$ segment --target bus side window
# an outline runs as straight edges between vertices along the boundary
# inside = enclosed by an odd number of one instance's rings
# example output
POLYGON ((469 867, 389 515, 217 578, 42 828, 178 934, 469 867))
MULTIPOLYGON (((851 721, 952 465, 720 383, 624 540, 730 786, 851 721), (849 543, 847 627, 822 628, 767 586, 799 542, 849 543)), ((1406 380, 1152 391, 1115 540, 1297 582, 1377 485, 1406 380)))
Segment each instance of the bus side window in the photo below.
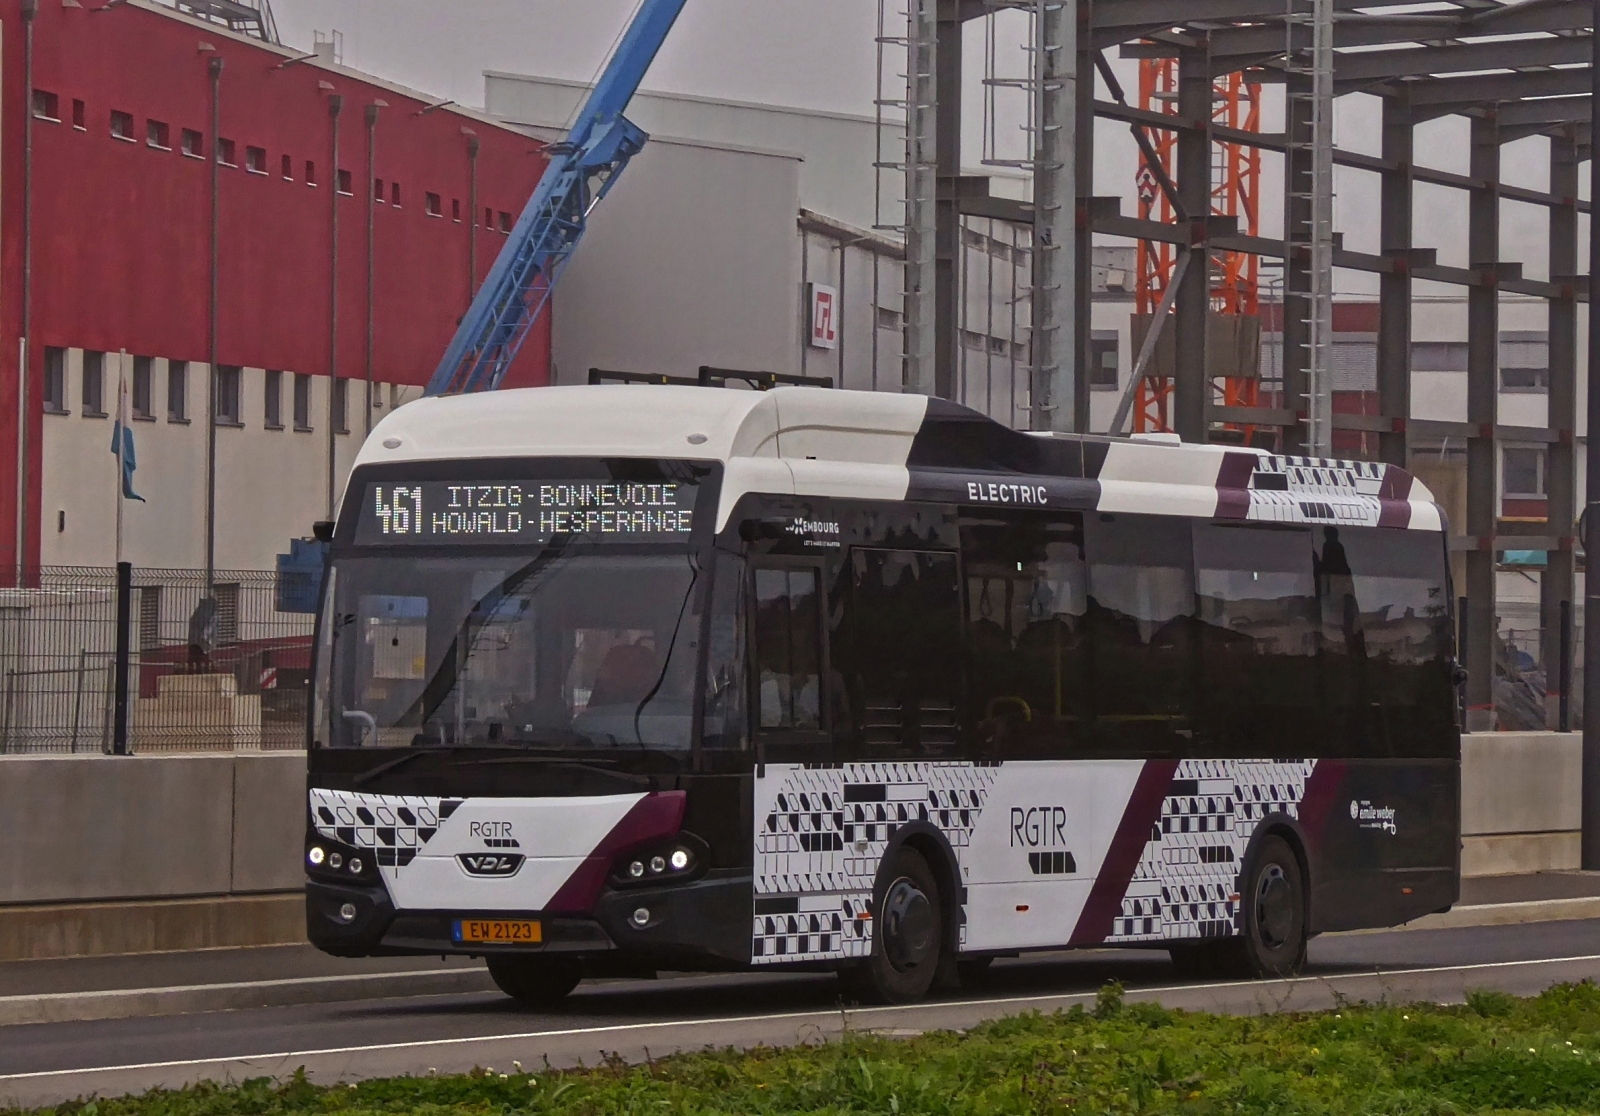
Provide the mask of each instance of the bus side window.
POLYGON ((1321 615, 1316 593, 1310 529, 1195 522, 1194 555, 1200 643, 1201 718, 1207 752, 1257 758, 1320 753, 1326 733, 1318 714, 1321 615))
POLYGON ((819 733, 822 729, 821 571, 814 567, 795 568, 757 568, 754 572, 754 658, 756 674, 756 726, 763 731, 819 733))
POLYGON ((1191 754, 1196 665, 1194 579, 1190 525, 1187 519, 1119 514, 1088 515, 1085 526, 1089 579, 1086 625, 1088 643, 1086 692, 1100 745, 1115 753, 1160 756, 1191 754))
POLYGON ((851 549, 848 660, 845 670, 855 759, 911 759, 955 757, 961 752, 957 715, 961 697, 961 604, 956 553, 858 548, 851 549))
POLYGON ((1084 674, 1087 666, 1084 618, 1087 600, 1087 568, 1084 560, 1082 523, 1079 514, 998 513, 971 517, 962 526, 963 575, 966 583, 968 702, 963 722, 971 727, 977 754, 983 758, 1058 758, 1081 742, 1087 698, 1084 674))
POLYGON ((1451 668, 1451 621, 1441 540, 1432 532, 1365 527, 1318 528, 1318 590, 1321 601, 1330 695, 1376 713, 1377 720, 1366 722, 1372 740, 1354 753, 1413 758, 1450 755, 1454 747, 1451 668))

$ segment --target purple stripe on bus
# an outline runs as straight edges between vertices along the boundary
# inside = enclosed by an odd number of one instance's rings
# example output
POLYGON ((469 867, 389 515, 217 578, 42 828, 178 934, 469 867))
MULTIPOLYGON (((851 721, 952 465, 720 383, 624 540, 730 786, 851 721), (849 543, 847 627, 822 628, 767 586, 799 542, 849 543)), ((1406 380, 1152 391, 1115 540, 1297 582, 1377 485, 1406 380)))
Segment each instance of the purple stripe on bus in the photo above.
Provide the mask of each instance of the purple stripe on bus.
POLYGON ((1146 762, 1138 778, 1070 940, 1072 945, 1101 943, 1113 932, 1115 921, 1153 827, 1159 825, 1162 805, 1178 765, 1177 760, 1151 760, 1146 762))
POLYGON ((1247 518, 1250 505, 1249 485, 1259 459, 1254 455, 1227 451, 1220 466, 1216 485, 1218 492, 1218 502, 1215 518, 1242 520, 1247 518))
POLYGON ((1405 528, 1409 526, 1412 512, 1410 496, 1414 480, 1411 474, 1401 469, 1391 466, 1386 471, 1380 487, 1379 498, 1381 503, 1379 522, 1380 527, 1405 528))
POLYGON ((1308 851, 1311 861, 1311 870, 1315 879, 1324 841, 1328 816, 1335 803, 1341 799, 1347 765, 1343 761, 1323 759, 1316 762, 1303 790, 1298 816, 1301 829, 1312 847, 1308 851))
POLYGON ((587 914, 592 912, 613 863, 623 853, 658 840, 667 840, 677 835, 681 828, 686 805, 686 791, 669 791, 648 794, 635 804, 581 863, 545 906, 545 911, 587 914))

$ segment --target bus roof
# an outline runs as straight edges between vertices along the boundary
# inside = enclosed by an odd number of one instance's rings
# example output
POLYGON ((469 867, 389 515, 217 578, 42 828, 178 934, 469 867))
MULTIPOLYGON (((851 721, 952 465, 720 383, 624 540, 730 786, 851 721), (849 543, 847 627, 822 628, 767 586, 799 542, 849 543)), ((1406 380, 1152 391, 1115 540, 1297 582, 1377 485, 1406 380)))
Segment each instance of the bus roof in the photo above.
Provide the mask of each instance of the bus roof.
POLYGON ((916 477, 957 475, 1005 494, 1020 489, 1006 478, 1068 478, 1090 488, 1096 510, 1286 522, 1387 526, 1440 531, 1444 520, 1428 489, 1403 469, 1381 463, 1284 456, 1239 447, 1072 435, 1020 433, 960 405, 916 395, 783 386, 766 392, 668 385, 602 385, 520 389, 418 400, 384 417, 358 454, 356 465, 455 460, 542 457, 628 457, 722 462, 726 468, 719 529, 743 492, 904 500, 916 477))

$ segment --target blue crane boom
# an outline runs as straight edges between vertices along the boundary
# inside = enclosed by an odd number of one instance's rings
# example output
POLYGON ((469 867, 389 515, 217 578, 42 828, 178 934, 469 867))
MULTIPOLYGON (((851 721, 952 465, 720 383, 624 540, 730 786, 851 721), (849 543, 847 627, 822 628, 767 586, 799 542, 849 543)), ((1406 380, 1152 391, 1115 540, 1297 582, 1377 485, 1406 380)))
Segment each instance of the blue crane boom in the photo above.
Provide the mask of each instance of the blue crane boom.
POLYGON ((685 5, 686 0, 644 0, 564 141, 548 148, 552 160, 462 321, 426 389, 426 395, 456 394, 497 388, 550 298, 554 285, 585 231, 588 213, 610 190, 631 158, 642 149, 649 136, 622 115, 685 5))

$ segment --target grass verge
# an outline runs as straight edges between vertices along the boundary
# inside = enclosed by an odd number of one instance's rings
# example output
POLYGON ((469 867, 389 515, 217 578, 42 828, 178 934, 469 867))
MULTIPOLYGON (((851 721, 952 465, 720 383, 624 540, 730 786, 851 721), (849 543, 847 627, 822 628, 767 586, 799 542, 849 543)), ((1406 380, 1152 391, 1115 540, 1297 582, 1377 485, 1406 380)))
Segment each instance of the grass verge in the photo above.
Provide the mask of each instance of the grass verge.
POLYGON ((1359 1114, 1600 1113, 1600 988, 1586 980, 1523 1001, 1497 992, 1475 992, 1464 1007, 1348 1005, 1335 1012, 1228 1018, 1123 1002, 1120 988, 1107 986, 1094 1010, 1007 1018, 961 1034, 938 1032, 901 1040, 856 1034, 825 1046, 686 1054, 635 1067, 615 1062, 584 1070, 524 1072, 519 1065, 458 1076, 395 1078, 331 1087, 314 1086, 301 1077, 282 1085, 263 1080, 69 1104, 40 1112, 64 1116, 516 1116, 524 1114, 738 1114, 871 1113, 973 1116, 1007 1113, 1184 1113, 1359 1114))

